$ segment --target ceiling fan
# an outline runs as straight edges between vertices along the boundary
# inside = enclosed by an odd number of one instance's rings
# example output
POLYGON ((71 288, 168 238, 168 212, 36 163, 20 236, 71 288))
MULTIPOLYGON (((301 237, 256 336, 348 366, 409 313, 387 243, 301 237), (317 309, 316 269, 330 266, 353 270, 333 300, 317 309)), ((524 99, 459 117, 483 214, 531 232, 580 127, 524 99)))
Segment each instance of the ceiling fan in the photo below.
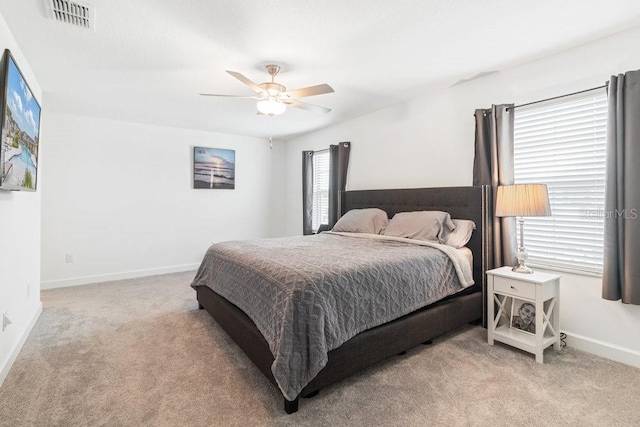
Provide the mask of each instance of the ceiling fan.
POLYGON ((233 71, 225 71, 229 74, 239 80, 257 93, 257 96, 244 96, 230 95, 208 94, 199 94, 205 96, 213 96, 252 99, 258 99, 257 106, 258 114, 273 116, 274 115, 279 115, 285 112, 287 106, 298 108, 319 113, 328 113, 332 109, 300 101, 296 98, 300 98, 334 92, 333 88, 327 84, 322 84, 288 91, 284 85, 275 82, 275 76, 280 72, 281 66, 271 64, 266 66, 267 71, 271 76, 271 81, 258 84, 255 83, 240 73, 233 71))

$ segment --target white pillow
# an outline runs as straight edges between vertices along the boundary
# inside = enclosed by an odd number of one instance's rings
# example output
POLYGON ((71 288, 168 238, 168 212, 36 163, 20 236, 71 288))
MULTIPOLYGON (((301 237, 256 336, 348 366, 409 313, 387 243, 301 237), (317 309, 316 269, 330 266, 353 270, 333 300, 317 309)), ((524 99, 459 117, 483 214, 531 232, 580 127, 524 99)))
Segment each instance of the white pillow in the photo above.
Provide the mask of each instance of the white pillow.
POLYGON ((416 211, 414 212, 401 212, 394 215, 384 232, 385 235, 397 237, 401 237, 440 243, 444 243, 446 236, 456 227, 451 220, 449 213, 440 211, 416 211))
POLYGON ((385 211, 377 208, 367 208, 363 209, 354 209, 349 211, 342 216, 333 227, 332 231, 339 232, 368 233, 373 234, 382 234, 387 226, 389 220, 385 211))
POLYGON ((460 248, 464 247, 468 243, 471 238, 473 231, 476 227, 475 222, 468 220, 454 219, 452 220, 455 225, 455 230, 448 234, 445 239, 445 244, 456 248, 460 248))

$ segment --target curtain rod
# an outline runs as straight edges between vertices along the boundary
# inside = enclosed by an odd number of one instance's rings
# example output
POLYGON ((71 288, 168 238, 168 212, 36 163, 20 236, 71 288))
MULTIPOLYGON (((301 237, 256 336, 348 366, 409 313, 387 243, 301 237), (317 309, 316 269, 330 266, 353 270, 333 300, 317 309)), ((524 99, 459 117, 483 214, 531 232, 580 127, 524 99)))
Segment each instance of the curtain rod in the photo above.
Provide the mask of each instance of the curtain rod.
POLYGON ((511 108, 507 108, 507 110, 531 105, 544 102, 553 100, 570 96, 579 94, 596 90, 609 87, 608 86, 608 81, 607 84, 592 88, 568 94, 562 95, 541 100, 527 103, 523 104, 517 105, 511 108))

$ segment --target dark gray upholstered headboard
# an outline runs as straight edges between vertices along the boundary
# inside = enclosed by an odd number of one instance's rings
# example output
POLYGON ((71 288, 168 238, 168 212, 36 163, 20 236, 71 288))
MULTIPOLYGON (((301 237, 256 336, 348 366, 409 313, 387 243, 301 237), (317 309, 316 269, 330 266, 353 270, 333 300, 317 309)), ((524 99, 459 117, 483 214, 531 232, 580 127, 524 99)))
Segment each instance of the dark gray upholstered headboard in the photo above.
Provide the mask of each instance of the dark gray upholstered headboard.
POLYGON ((469 187, 453 187, 401 189, 368 190, 346 191, 342 193, 341 208, 341 215, 351 209, 376 207, 386 211, 390 219, 396 213, 400 212, 424 210, 436 210, 449 212, 452 218, 473 220, 476 224, 476 228, 467 246, 473 251, 473 266, 475 286, 480 290, 485 291, 485 274, 490 246, 490 227, 488 203, 488 191, 486 186, 469 187))

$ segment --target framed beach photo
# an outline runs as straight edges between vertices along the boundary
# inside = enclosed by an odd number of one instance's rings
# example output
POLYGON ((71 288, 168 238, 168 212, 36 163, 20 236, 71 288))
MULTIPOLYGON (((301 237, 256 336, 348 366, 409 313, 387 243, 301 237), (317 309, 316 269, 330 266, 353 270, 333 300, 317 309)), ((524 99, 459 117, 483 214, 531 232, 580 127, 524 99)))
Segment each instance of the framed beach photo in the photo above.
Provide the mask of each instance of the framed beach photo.
POLYGON ((530 334, 535 335, 536 313, 535 303, 528 301, 516 299, 514 298, 512 303, 511 320, 510 328, 515 330, 530 334))
POLYGON ((9 50, 4 50, 2 77, 3 81, 0 156, 0 189, 15 191, 19 190, 36 191, 38 178, 38 163, 40 116, 41 109, 9 50))
POLYGON ((235 189, 235 150, 223 149, 204 147, 194 147, 193 158, 193 189, 235 189))

